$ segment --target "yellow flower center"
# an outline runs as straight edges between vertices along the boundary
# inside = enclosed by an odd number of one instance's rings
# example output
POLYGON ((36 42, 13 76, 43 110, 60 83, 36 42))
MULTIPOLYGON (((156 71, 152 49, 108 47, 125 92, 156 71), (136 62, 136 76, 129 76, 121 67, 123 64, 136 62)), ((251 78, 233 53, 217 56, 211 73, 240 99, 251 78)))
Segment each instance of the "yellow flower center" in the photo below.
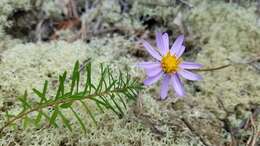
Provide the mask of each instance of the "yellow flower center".
POLYGON ((179 68, 179 64, 181 63, 181 60, 176 57, 175 55, 171 55, 169 51, 165 56, 164 55, 161 61, 161 65, 164 72, 169 74, 172 73, 176 72, 179 68))

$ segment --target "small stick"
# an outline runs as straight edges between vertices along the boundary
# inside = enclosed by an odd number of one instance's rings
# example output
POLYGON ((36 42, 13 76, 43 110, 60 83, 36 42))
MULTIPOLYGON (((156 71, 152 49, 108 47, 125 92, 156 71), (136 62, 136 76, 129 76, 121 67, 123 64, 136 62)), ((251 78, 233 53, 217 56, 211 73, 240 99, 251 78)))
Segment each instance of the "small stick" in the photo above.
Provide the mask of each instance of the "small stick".
MULTIPOLYGON (((150 2, 148 3, 142 2, 138 2, 143 5, 154 6, 167 7, 171 7, 175 5, 172 4, 164 4, 153 2, 154 3, 150 2)), ((183 4, 188 6, 189 8, 193 8, 193 6, 186 1, 182 0, 175 0, 183 4)))
POLYGON ((260 58, 255 58, 257 59, 254 59, 246 63, 232 63, 224 65, 217 67, 212 68, 200 69, 192 69, 195 71, 213 71, 222 69, 235 65, 243 64, 241 65, 251 65, 251 64, 260 60, 260 58))
POLYGON ((151 3, 139 2, 139 3, 143 5, 154 6, 167 7, 171 7, 171 5, 163 4, 155 3, 151 3))
POLYGON ((226 65, 225 65, 213 68, 201 69, 193 69, 196 71, 210 71, 219 70, 230 66, 234 64, 228 64, 226 65))
POLYGON ((184 123, 190 130, 191 132, 195 134, 195 135, 199 137, 200 141, 206 146, 213 146, 207 142, 203 137, 203 136, 200 135, 198 131, 195 130, 195 129, 186 118, 181 118, 181 119, 184 123))
POLYGON ((193 6, 189 3, 187 1, 181 0, 176 0, 184 4, 185 6, 186 4, 189 8, 193 8, 193 6))

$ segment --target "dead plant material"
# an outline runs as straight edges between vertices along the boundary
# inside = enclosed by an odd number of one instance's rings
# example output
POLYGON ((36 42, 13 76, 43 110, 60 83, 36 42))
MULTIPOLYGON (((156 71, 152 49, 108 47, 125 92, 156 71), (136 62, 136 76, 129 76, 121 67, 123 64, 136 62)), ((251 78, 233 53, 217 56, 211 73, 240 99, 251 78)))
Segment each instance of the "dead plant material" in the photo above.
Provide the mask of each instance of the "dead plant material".
POLYGON ((176 1, 181 3, 189 7, 189 8, 193 8, 193 5, 188 2, 184 0, 176 0, 176 1))
POLYGON ((252 60, 245 63, 232 63, 216 67, 203 69, 194 69, 194 71, 212 71, 219 70, 229 67, 237 65, 250 65, 257 69, 259 69, 255 66, 255 62, 256 63, 260 62, 260 57, 256 57, 256 58, 252 60))
POLYGON ((251 135, 248 139, 246 145, 247 146, 255 146, 260 143, 260 126, 255 124, 257 121, 257 117, 259 116, 260 112, 260 106, 257 106, 253 111, 252 115, 248 118, 246 123, 244 127, 244 129, 251 130, 251 135))
POLYGON ((226 64, 228 65, 224 65, 217 67, 210 68, 202 69, 197 69, 194 71, 213 71, 223 69, 228 67, 232 65, 233 64, 226 64))
POLYGON ((260 24, 260 0, 256 0, 257 5, 256 6, 256 12, 255 10, 256 16, 256 24, 259 28, 260 24))
POLYGON ((187 119, 183 117, 183 118, 180 119, 183 121, 183 122, 189 129, 194 135, 196 135, 205 146, 212 146, 212 144, 211 144, 197 131, 188 120, 189 119, 187 119))
POLYGON ((35 29, 36 26, 39 20, 43 17, 43 13, 39 10, 34 9, 30 10, 17 9, 14 13, 9 16, 8 17, 8 21, 12 21, 12 26, 10 27, 6 27, 5 30, 7 33, 11 35, 15 38, 19 38, 28 37, 30 34, 31 36, 31 30, 35 29))
POLYGON ((50 19, 43 19, 37 24, 35 32, 36 40, 33 41, 45 41, 52 40, 53 34, 55 33, 55 29, 53 25, 53 21, 50 19))
POLYGON ((132 7, 131 4, 132 6, 131 1, 127 0, 119 0, 119 4, 121 8, 121 13, 120 11, 121 15, 123 13, 128 13, 132 7))
POLYGON ((176 24, 179 28, 182 34, 187 34, 188 32, 187 26, 185 26, 183 20, 183 16, 181 12, 178 12, 178 13, 173 22, 175 23, 173 24, 176 24))
POLYGON ((144 5, 150 6, 153 7, 159 6, 160 7, 173 7, 174 5, 165 4, 154 2, 148 2, 150 3, 146 2, 139 2, 139 4, 144 5))
POLYGON ((81 23, 81 20, 78 18, 73 18, 65 20, 64 20, 54 23, 55 31, 53 34, 50 38, 51 40, 55 40, 59 39, 59 34, 58 36, 57 31, 69 29, 74 29, 80 27, 81 23))
POLYGON ((255 119, 253 119, 253 116, 250 116, 249 120, 250 122, 252 135, 248 138, 246 145, 247 146, 256 146, 257 140, 259 138, 258 133, 258 128, 255 124, 255 119))
POLYGON ((230 133, 231 139, 231 141, 227 143, 227 146, 238 146, 242 144, 246 145, 247 146, 257 146, 257 142, 258 144, 260 142, 259 140, 260 136, 259 133, 260 133, 259 129, 260 127, 255 124, 258 116, 259 116, 260 112, 260 106, 258 105, 257 105, 252 108, 251 107, 252 114, 247 118, 241 121, 241 122, 238 127, 233 127, 228 119, 229 116, 233 114, 232 112, 227 110, 224 105, 220 98, 218 98, 218 104, 219 104, 221 109, 223 109, 226 113, 226 115, 224 119, 218 119, 223 122, 225 130, 230 133), (245 136, 243 136, 243 132, 247 132, 250 133, 249 137, 245 136))
POLYGON ((62 10, 66 17, 69 18, 79 18, 79 15, 77 9, 77 0, 56 0, 56 2, 62 10))
POLYGON ((54 28, 55 26, 56 30, 63 30, 79 27, 81 24, 81 20, 79 18, 75 17, 70 19, 60 21, 55 23, 54 24, 54 28))
POLYGON ((139 98, 137 100, 136 105, 131 108, 134 115, 132 119, 137 122, 140 123, 141 123, 146 127, 150 129, 152 133, 156 135, 158 139, 159 138, 164 137, 166 134, 166 132, 161 130, 160 127, 160 126, 162 122, 157 122, 159 121, 155 119, 151 116, 147 114, 145 114, 143 107, 143 102, 144 102, 142 98, 141 97, 143 96, 139 96, 139 98))
POLYGON ((154 118, 149 115, 143 113, 139 115, 136 115, 136 121, 140 122, 141 123, 145 126, 149 128, 153 134, 154 134, 159 138, 164 137, 166 134, 166 132, 160 129, 160 125, 162 124, 159 124, 156 120, 155 122, 154 118))
MULTIPOLYGON (((171 7, 175 6, 175 2, 174 4, 173 0, 169 3, 165 4, 154 2, 148 2, 150 3, 143 2, 139 2, 140 4, 150 6, 157 7, 155 6, 166 7, 171 7)), ((193 5, 184 0, 175 0, 176 3, 179 4, 177 3, 184 4, 186 6, 188 6, 188 8, 193 8, 193 5)))

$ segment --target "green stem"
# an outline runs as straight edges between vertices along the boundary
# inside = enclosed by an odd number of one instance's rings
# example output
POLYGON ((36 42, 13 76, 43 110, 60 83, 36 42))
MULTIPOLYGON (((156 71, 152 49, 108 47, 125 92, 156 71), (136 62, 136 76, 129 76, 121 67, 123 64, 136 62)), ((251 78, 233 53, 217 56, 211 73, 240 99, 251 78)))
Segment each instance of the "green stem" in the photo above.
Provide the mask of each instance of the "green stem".
POLYGON ((194 71, 213 71, 218 70, 229 67, 230 66, 234 64, 228 64, 226 65, 225 65, 217 67, 212 68, 200 69, 194 69, 194 71))

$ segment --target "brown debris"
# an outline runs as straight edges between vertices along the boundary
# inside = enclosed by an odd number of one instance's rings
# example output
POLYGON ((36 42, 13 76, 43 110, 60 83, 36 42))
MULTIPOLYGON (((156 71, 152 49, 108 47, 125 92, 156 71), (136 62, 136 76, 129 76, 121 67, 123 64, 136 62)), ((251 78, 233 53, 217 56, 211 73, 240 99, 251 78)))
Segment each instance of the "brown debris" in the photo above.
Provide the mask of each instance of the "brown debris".
POLYGON ((73 18, 65 20, 59 21, 54 24, 54 26, 56 29, 57 30, 62 30, 74 28, 80 26, 81 22, 80 19, 75 17, 76 18, 73 18))

